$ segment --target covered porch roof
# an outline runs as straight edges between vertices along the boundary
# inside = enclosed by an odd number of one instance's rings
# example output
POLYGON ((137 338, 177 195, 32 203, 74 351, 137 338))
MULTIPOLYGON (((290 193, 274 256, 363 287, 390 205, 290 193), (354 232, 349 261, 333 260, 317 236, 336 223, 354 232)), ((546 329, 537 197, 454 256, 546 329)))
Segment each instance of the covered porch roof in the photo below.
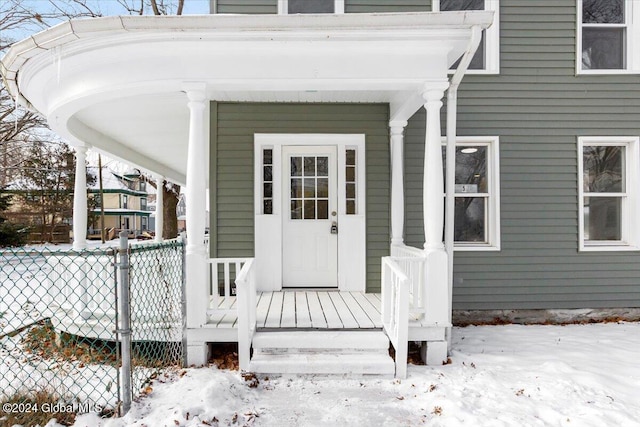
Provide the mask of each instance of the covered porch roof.
POLYGON ((10 92, 20 103, 38 111, 47 119, 52 129, 77 146, 88 146, 180 184, 186 183, 189 112, 185 88, 191 81, 205 85, 207 99, 223 101, 276 102, 385 102, 390 104, 391 120, 406 120, 426 102, 421 94, 433 84, 441 90, 448 85, 448 68, 469 48, 473 29, 489 27, 493 12, 475 11, 470 12, 319 15, 287 15, 128 16, 99 18, 66 22, 16 43, 1 60, 0 69, 10 92))

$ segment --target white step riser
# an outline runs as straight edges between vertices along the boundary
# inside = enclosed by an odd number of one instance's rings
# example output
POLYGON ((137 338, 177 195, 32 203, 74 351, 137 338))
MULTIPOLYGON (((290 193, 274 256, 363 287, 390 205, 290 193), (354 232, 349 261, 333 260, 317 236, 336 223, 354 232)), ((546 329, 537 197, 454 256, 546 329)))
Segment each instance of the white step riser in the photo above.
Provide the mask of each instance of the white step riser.
POLYGON ((338 350, 328 349, 300 349, 278 348, 262 348, 258 349, 253 349, 253 355, 261 354, 270 355, 285 355, 294 354, 309 355, 320 354, 343 355, 360 355, 364 356, 371 355, 389 355, 388 349, 381 350, 375 349, 376 350, 362 349, 342 349, 338 350))
POLYGON ((255 334, 252 345, 254 349, 261 349, 265 348, 274 349, 319 349, 334 350, 338 351, 346 349, 379 350, 386 350, 389 346, 389 341, 387 336, 381 331, 305 331, 295 332, 259 332, 255 334))
POLYGON ((321 354, 306 354, 268 355, 262 354, 254 355, 250 363, 250 371, 265 374, 323 374, 388 375, 395 375, 395 365, 392 359, 387 355, 373 355, 369 354, 355 355, 340 355, 323 353, 321 354))

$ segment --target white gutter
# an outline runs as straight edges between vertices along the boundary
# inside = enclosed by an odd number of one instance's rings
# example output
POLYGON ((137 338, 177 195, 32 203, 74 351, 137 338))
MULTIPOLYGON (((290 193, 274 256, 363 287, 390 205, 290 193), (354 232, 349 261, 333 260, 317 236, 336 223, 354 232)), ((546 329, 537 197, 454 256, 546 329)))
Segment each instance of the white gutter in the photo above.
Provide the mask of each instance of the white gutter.
MULTIPOLYGON (((454 246, 455 182, 455 161, 457 126, 457 90, 476 52, 482 37, 482 28, 477 25, 472 27, 472 34, 467 48, 457 68, 451 78, 447 94, 446 151, 446 183, 445 190, 446 194, 445 205, 445 249, 448 255, 448 286, 449 296, 448 305, 449 324, 452 324, 453 273, 454 255, 454 246)), ((449 350, 451 346, 451 327, 446 335, 449 350)))

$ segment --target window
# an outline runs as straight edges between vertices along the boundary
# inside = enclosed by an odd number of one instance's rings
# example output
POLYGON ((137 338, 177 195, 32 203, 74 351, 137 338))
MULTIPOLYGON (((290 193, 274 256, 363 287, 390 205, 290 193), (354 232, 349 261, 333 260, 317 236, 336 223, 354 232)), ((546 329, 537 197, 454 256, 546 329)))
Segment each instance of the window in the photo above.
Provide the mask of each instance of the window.
MULTIPOLYGON (((440 11, 481 10, 489 10, 494 11, 494 19, 492 25, 488 29, 483 31, 483 36, 477 51, 469 66, 469 73, 474 74, 495 74, 499 73, 499 52, 500 48, 499 33, 499 0, 433 0, 433 11, 440 11)), ((453 70, 457 67, 460 59, 452 67, 453 70)))
POLYGON ((146 191, 146 181, 142 180, 141 179, 139 186, 140 191, 146 191))
POLYGON ((141 198, 140 200, 140 204, 141 210, 147 210, 147 199, 145 198, 141 198))
POLYGON ((356 165, 357 156, 356 149, 352 148, 345 149, 345 178, 346 212, 347 215, 353 215, 357 214, 357 172, 356 165))
POLYGON ((122 195, 122 208, 127 209, 128 207, 128 196, 126 195, 122 195))
POLYGON ((344 0, 278 0, 278 14, 309 14, 326 13, 330 14, 335 13, 344 13, 344 0))
POLYGON ((263 194, 262 192, 263 199, 263 209, 262 213, 269 215, 273 214, 273 148, 262 149, 263 159, 263 194))
MULTIPOLYGON (((456 144, 455 199, 454 228, 454 242, 456 250, 500 250, 499 179, 499 137, 458 137, 456 144)), ((446 169, 445 147, 443 143, 443 160, 446 169)))
POLYGON ((290 218, 310 220, 319 219, 329 219, 329 156, 296 156, 290 158, 291 190, 291 201, 290 218))
POLYGON ((148 218, 146 217, 141 217, 141 227, 142 231, 146 231, 148 228, 148 218))
POLYGON ((578 21, 577 52, 577 69, 578 73, 607 74, 640 70, 640 55, 637 51, 640 38, 640 2, 628 0, 577 0, 578 21))
POLYGON ((579 215, 579 250, 638 250, 638 226, 634 223, 638 213, 637 181, 640 160, 638 150, 638 138, 610 137, 583 137, 578 140, 579 156, 579 192, 580 196, 579 215))

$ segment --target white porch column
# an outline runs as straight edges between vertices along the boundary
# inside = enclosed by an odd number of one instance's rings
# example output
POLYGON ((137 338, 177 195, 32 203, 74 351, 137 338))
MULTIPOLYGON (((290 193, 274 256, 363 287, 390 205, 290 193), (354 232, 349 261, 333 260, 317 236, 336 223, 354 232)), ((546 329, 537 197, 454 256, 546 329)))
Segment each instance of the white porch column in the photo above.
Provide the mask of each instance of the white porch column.
MULTIPOLYGON (((207 141, 206 122, 206 84, 201 82, 194 82, 183 85, 187 95, 190 115, 186 183, 186 220, 187 234, 186 257, 186 283, 187 329, 197 329, 206 323, 209 297, 206 270, 206 250, 204 241, 206 208, 204 195, 206 191, 206 145, 207 141)), ((207 362, 207 348, 205 342, 195 341, 188 341, 187 360, 189 364, 201 365, 207 362)))
MULTIPOLYGON (((425 320, 435 326, 444 328, 449 326, 448 258, 443 242, 444 212, 444 187, 442 153, 440 111, 443 104, 442 99, 447 84, 436 86, 426 86, 423 95, 425 100, 426 118, 426 129, 423 192, 423 204, 426 264, 426 311, 425 320)), ((447 344, 445 340, 427 342, 424 357, 429 364, 439 364, 447 359, 447 344)))
POLYGON ((163 197, 164 177, 158 176, 156 179, 156 200, 155 223, 155 241, 159 243, 163 241, 163 222, 164 216, 163 197))
POLYGON ((391 245, 402 245, 404 242, 403 238, 404 230, 404 160, 403 156, 404 150, 404 137, 403 135, 404 129, 407 125, 407 121, 392 121, 389 123, 390 129, 391 170, 391 245))
POLYGON ((75 156, 76 160, 75 169, 74 195, 73 208, 73 249, 77 251, 87 249, 87 218, 88 214, 87 209, 87 194, 86 171, 86 162, 87 146, 77 146, 75 149, 75 156))

